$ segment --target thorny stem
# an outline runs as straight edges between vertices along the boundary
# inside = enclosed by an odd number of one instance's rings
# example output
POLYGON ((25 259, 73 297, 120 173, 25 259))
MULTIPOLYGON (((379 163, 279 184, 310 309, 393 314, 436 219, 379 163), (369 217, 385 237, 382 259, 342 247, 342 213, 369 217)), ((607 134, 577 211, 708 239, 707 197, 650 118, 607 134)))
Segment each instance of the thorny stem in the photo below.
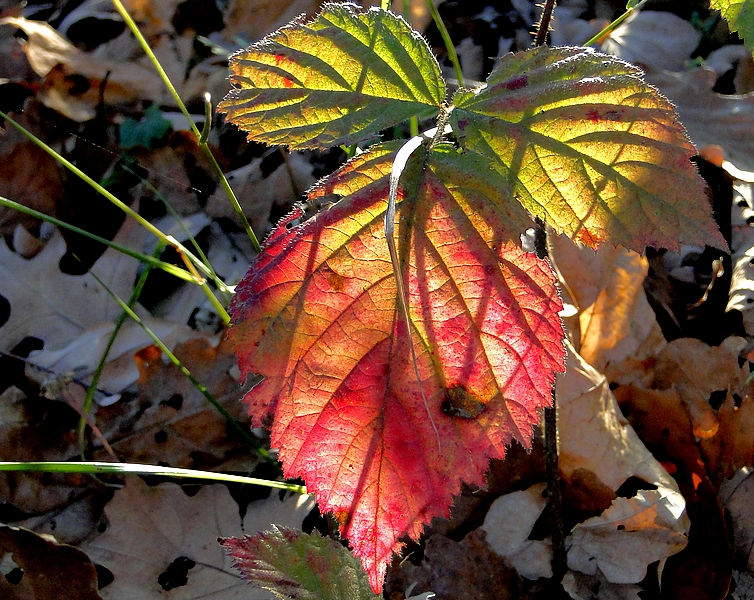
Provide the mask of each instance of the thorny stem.
MULTIPOLYGON (((557 416, 557 401, 555 384, 553 382, 552 395, 552 406, 544 409, 545 462, 549 512, 550 518, 550 530, 553 553, 552 563, 553 581, 559 583, 567 571, 567 556, 565 546, 565 536, 562 512, 562 492, 559 468, 559 458, 557 416)), ((539 258, 545 258, 549 255, 544 223, 537 219, 539 226, 535 235, 535 249, 539 258)))
MULTIPOLYGON (((553 383, 552 396, 552 407, 545 408, 544 416, 546 473, 548 496, 548 503, 550 511, 550 528, 553 552, 552 567, 554 582, 560 582, 567 571, 567 559, 564 541, 565 537, 562 513, 562 492, 559 471, 557 412, 555 386, 553 383)), ((546 0, 537 29, 534 46, 539 47, 545 45, 556 0, 546 0)), ((536 235, 535 245, 540 258, 544 258, 548 255, 544 225, 541 223, 536 235)))
POLYGON ((547 36, 549 32, 553 11, 557 0, 546 0, 539 23, 538 22, 536 36, 534 42, 534 47, 539 47, 545 45, 547 36))

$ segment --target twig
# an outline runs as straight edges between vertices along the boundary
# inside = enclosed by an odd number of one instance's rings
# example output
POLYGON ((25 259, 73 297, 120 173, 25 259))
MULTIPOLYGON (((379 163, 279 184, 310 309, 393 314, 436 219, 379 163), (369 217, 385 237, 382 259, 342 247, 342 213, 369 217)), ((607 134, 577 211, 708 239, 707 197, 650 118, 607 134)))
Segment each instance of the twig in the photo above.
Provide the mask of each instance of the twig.
POLYGON ((549 32, 553 11, 557 0, 546 0, 540 20, 537 26, 537 30, 534 43, 534 47, 539 47, 545 45, 547 36, 549 32))

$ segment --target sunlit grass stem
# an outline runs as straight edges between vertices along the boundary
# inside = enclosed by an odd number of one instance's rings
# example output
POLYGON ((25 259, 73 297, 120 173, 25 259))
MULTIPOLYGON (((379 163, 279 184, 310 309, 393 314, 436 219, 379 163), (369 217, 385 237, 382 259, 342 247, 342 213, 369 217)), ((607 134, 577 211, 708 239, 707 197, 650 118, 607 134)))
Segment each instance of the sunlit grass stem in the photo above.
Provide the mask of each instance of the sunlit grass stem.
POLYGON ((304 494, 308 493, 305 486, 244 476, 189 469, 130 463, 94 462, 0 462, 0 471, 12 471, 58 473, 103 474, 112 474, 119 475, 124 474, 153 475, 180 478, 186 478, 256 485, 285 490, 295 493, 304 494))
MULTIPOLYGON (((232 189, 207 143, 207 137, 200 132, 170 79, 136 24, 123 5, 120 0, 112 0, 113 4, 124 20, 126 24, 139 43, 151 62, 179 109, 184 115, 197 139, 198 144, 205 154, 218 178, 254 248, 258 252, 262 249, 232 189)), ((205 112, 211 117, 212 113, 210 95, 205 93, 205 112)), ((205 129, 210 126, 205 123, 205 129)))
POLYGON ((277 461, 267 452, 249 430, 240 424, 214 397, 201 382, 196 379, 193 375, 167 347, 162 341, 120 297, 116 294, 94 273, 90 271, 90 273, 105 290, 120 306, 125 313, 140 326, 156 345, 181 372, 189 379, 194 386, 226 419, 251 445, 258 454, 267 461, 279 468, 277 461))

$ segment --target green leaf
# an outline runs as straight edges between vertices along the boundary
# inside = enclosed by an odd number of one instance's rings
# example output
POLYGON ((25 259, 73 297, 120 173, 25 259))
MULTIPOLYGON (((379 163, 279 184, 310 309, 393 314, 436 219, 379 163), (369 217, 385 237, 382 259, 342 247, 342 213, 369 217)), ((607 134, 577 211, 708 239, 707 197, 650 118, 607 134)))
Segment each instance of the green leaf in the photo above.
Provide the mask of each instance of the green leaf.
POLYGON ((280 599, 313 600, 377 600, 382 597, 372 591, 359 562, 349 551, 336 541, 322 536, 315 530, 312 535, 293 529, 273 525, 271 531, 241 538, 224 538, 220 542, 244 578, 253 585, 270 591, 280 599))
POLYGON ((400 17, 378 9, 362 12, 354 4, 326 4, 320 14, 310 22, 295 21, 234 56, 230 60, 231 80, 235 87, 218 106, 238 127, 247 132, 250 140, 286 145, 293 149, 314 148, 353 143, 414 116, 428 118, 437 114, 445 95, 445 85, 437 62, 423 38, 400 17))
POLYGON ((153 143, 165 137, 171 128, 171 123, 163 117, 162 113, 156 104, 152 104, 145 112, 144 117, 139 120, 128 117, 122 124, 119 131, 120 143, 121 148, 128 149, 138 146, 142 146, 148 149, 153 148, 153 143))
POLYGON ((505 56, 491 74, 485 87, 480 90, 461 90, 455 94, 451 121, 463 147, 488 161, 493 169, 505 178, 514 197, 533 214, 578 241, 595 248, 607 241, 642 252, 647 245, 676 249, 683 243, 728 248, 711 216, 702 181, 689 159, 695 152, 669 101, 641 79, 641 71, 632 65, 590 49, 545 47, 505 56))
POLYGON ((754 3, 750 0, 710 0, 710 8, 719 10, 728 23, 730 30, 738 33, 743 40, 746 46, 750 51, 754 52, 754 3))

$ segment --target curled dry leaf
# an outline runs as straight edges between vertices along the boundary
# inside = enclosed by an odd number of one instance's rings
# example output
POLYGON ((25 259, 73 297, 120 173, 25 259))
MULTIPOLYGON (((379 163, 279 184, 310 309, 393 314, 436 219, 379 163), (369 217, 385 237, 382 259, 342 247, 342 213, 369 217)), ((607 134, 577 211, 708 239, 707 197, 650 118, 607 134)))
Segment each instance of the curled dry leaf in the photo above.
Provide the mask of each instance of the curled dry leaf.
POLYGON ((481 529, 486 532, 486 540, 490 547, 521 575, 527 579, 552 578, 552 553, 550 540, 529 540, 532 529, 544 510, 547 502, 545 498, 545 484, 537 484, 525 490, 503 495, 494 502, 488 511, 481 529))
POLYGON ((731 248, 733 252, 731 260, 733 266, 727 311, 734 310, 740 311, 743 317, 743 324, 746 331, 750 336, 754 334, 754 263, 754 227, 749 222, 754 216, 754 184, 749 182, 735 181, 733 185, 733 200, 731 208, 732 239, 731 248))
POLYGON ((565 321, 577 350, 584 360, 597 370, 605 373, 609 380, 624 383, 647 377, 643 362, 659 353, 666 343, 643 289, 643 283, 648 270, 647 258, 623 247, 603 246, 596 253, 589 248, 576 244, 563 235, 549 237, 550 254, 556 265, 566 302, 575 305, 577 315, 572 319, 567 317, 565 321))
POLYGON ((608 580, 614 583, 636 583, 642 580, 649 564, 679 552, 686 545, 689 522, 684 509, 685 503, 675 482, 641 442, 622 414, 604 376, 595 370, 576 354, 569 351, 567 372, 557 382, 557 399, 560 409, 560 438, 561 446, 560 467, 566 482, 579 472, 589 471, 596 476, 595 487, 606 486, 615 491, 631 476, 643 480, 656 489, 642 490, 632 498, 616 498, 603 514, 576 525, 567 539, 569 565, 572 569, 595 575, 597 566, 608 580), (630 559, 623 555, 626 544, 632 547, 630 559))

